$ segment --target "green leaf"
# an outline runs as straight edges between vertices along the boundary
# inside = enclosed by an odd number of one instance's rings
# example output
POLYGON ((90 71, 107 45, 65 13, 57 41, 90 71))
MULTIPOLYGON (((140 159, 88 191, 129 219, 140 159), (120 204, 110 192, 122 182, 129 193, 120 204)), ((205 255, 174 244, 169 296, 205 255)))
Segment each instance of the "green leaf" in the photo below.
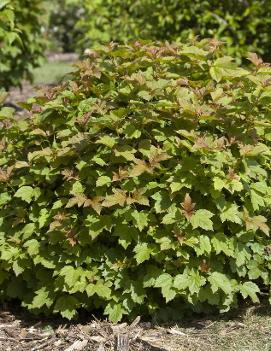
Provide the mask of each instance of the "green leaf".
POLYGON ((211 242, 217 255, 221 253, 222 252, 226 254, 228 256, 233 257, 234 255, 234 248, 231 244, 230 238, 229 238, 223 233, 217 233, 216 235, 211 238, 211 242))
POLYGON ((162 223, 166 225, 176 223, 177 221, 176 216, 177 212, 177 208, 175 207, 171 207, 170 209, 169 207, 169 212, 163 217, 162 222, 162 223))
POLYGON ((77 314, 76 309, 79 305, 79 301, 73 296, 66 295, 58 298, 54 306, 54 311, 59 312, 63 318, 65 318, 69 320, 73 319, 76 315, 77 314))
POLYGON ((251 196, 251 200, 252 206, 255 211, 258 211, 261 207, 265 207, 265 203, 264 198, 255 191, 251 190, 250 194, 251 196))
POLYGON ((142 212, 142 211, 140 212, 136 210, 135 210, 131 213, 131 217, 132 215, 134 225, 141 231, 146 227, 147 227, 148 223, 148 213, 142 212))
POLYGON ((123 132, 124 132, 125 136, 128 138, 136 138, 134 139, 140 138, 141 134, 141 131, 134 126, 133 124, 127 124, 123 132))
POLYGON ((30 256, 33 256, 38 254, 39 253, 40 243, 39 241, 35 239, 31 239, 31 240, 26 241, 23 246, 27 248, 27 251, 30 256))
POLYGON ((34 189, 32 187, 28 186, 24 186, 20 188, 19 188, 14 195, 16 197, 20 198, 24 201, 28 203, 30 203, 32 200, 34 196, 34 189))
POLYGON ((241 215, 239 211, 238 212, 238 207, 236 204, 232 204, 228 203, 223 209, 222 214, 221 212, 220 217, 223 224, 226 220, 227 221, 233 222, 238 224, 242 224, 241 215))
POLYGON ((107 176, 102 176, 98 178, 96 182, 96 186, 99 187, 110 184, 111 182, 111 178, 107 176))
POLYGON ((244 298, 246 298, 249 296, 254 303, 259 302, 259 297, 258 299, 257 293, 260 293, 260 289, 259 288, 255 283, 251 282, 246 282, 244 283, 239 285, 239 288, 241 293, 244 298))
POLYGON ((72 288, 75 283, 80 280, 81 272, 82 274, 81 269, 76 269, 73 267, 68 265, 66 266, 65 266, 60 270, 59 275, 64 277, 64 280, 68 287, 71 288, 72 288))
POLYGON ((0 9, 4 8, 6 5, 10 3, 10 0, 0 0, 0 9))
POLYGON ((50 216, 50 212, 46 208, 42 208, 40 212, 38 220, 39 226, 40 229, 44 227, 46 224, 50 216))
POLYGON ((137 241, 138 239, 138 235, 139 233, 136 228, 132 227, 127 224, 119 224, 118 226, 117 224, 114 230, 114 235, 120 238, 119 239, 118 241, 120 245, 126 249, 133 241, 137 241))
POLYGON ((72 191, 71 189, 70 194, 75 195, 75 196, 79 194, 83 194, 84 192, 84 188, 81 182, 80 181, 76 181, 76 183, 75 181, 72 187, 72 191))
POLYGON ((232 293, 232 288, 230 279, 224 274, 219 272, 213 272, 209 275, 208 280, 211 285, 211 289, 213 293, 215 293, 220 289, 226 294, 228 295, 232 293))
POLYGON ((161 269, 160 269, 153 265, 149 264, 148 263, 147 269, 147 273, 144 275, 143 280, 143 287, 145 288, 150 287, 154 287, 155 284, 158 278, 162 273, 161 269))
POLYGON ((111 289, 107 286, 101 281, 100 281, 95 284, 88 284, 85 290, 86 290, 88 296, 90 297, 96 294, 100 297, 107 300, 110 299, 111 295, 111 289))
POLYGON ((23 267, 20 265, 21 261, 17 260, 18 261, 14 261, 12 267, 16 277, 23 273, 25 269, 25 267, 23 267))
POLYGON ((121 145, 123 146, 118 146, 114 151, 116 156, 118 157, 122 157, 129 161, 131 161, 135 160, 135 156, 134 155, 136 152, 136 150, 132 147, 128 145, 121 145))
POLYGON ((226 182, 220 178, 218 177, 214 177, 213 181, 214 183, 214 189, 219 191, 223 189, 225 186, 226 188, 226 182))
POLYGON ((140 91, 138 94, 138 96, 147 101, 149 101, 153 98, 152 97, 149 92, 145 91, 140 91))
POLYGON ((0 194, 0 206, 2 206, 6 204, 11 200, 11 196, 6 192, 4 192, 0 194))
POLYGON ((105 135, 101 137, 95 142, 98 144, 102 144, 110 148, 113 148, 117 141, 118 140, 114 137, 112 137, 108 135, 105 135))
POLYGON ((152 197, 155 201, 154 207, 156 212, 156 213, 160 213, 164 212, 170 207, 171 203, 169 195, 166 191, 158 191, 160 192, 156 192, 152 197))
POLYGON ((192 225, 193 229, 200 228, 204 229, 205 230, 213 230, 213 224, 211 220, 209 219, 213 217, 213 213, 209 211, 204 209, 199 209, 201 210, 197 210, 192 216, 190 220, 190 221, 192 225))
POLYGON ((182 291, 187 289, 189 286, 189 278, 187 273, 185 272, 182 274, 178 274, 175 276, 173 285, 178 291, 182 291))
POLYGON ((206 280, 199 272, 194 269, 191 269, 191 270, 187 272, 188 278, 189 283, 188 288, 191 293, 192 294, 199 293, 200 289, 203 285, 205 285, 206 280))
POLYGON ((211 245, 210 240, 208 236, 201 235, 198 239, 199 239, 199 243, 197 247, 196 245, 194 248, 198 256, 205 254, 210 254, 212 248, 211 245))
POLYGON ((166 301, 167 302, 171 301, 176 296, 176 292, 173 287, 173 279, 171 275, 167 273, 164 273, 158 277, 155 283, 154 287, 159 288, 161 288, 162 294, 166 301))
POLYGON ((135 246, 134 251, 136 253, 135 258, 138 264, 140 264, 147 260, 149 260, 151 255, 153 251, 152 247, 148 246, 150 245, 146 243, 139 243, 135 246))
POLYGON ((124 310, 121 304, 112 302, 111 302, 106 306, 105 313, 105 314, 109 315, 109 320, 114 323, 116 323, 120 322, 122 318, 125 311, 124 310))
POLYGON ((43 306, 46 305, 48 308, 51 307, 54 301, 49 295, 50 295, 50 292, 45 288, 47 287, 43 287, 36 291, 35 292, 35 296, 32 301, 31 308, 38 309, 39 309, 43 306))

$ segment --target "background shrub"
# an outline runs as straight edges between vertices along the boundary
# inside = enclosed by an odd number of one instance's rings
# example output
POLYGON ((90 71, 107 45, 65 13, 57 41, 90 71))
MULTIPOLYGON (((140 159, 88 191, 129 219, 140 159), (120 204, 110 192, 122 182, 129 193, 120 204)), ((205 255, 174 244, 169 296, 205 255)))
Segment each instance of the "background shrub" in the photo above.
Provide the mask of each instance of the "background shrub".
POLYGON ((42 28, 42 16, 45 10, 42 6, 43 1, 39 0, 2 0, 0 3, 0 55, 1 59, 0 66, 0 88, 8 89, 12 86, 20 85, 21 80, 24 78, 31 79, 31 73, 33 68, 40 64, 42 58, 44 53, 44 42, 41 34, 42 28))
POLYGON ((80 34, 82 35, 81 31, 77 27, 76 25, 83 15, 84 11, 82 4, 77 0, 58 0, 51 4, 51 9, 49 19, 49 36, 50 40, 51 50, 66 52, 74 52, 77 47, 77 43, 80 34))
POLYGON ((226 42, 229 54, 241 56, 249 50, 256 51, 263 55, 266 59, 270 60, 271 9, 269 0, 228 0, 224 1, 208 0, 182 0, 178 1, 172 0, 163 1, 155 0, 124 1, 120 0, 86 0, 81 4, 85 9, 85 15, 78 25, 85 33, 80 43, 86 48, 91 46, 98 42, 116 41, 125 42, 139 38, 165 41, 182 40, 196 36, 221 39, 226 42))
POLYGON ((231 57, 221 55, 217 40, 205 40, 193 45, 183 44, 147 45, 137 42, 130 46, 109 45, 105 49, 91 53, 89 59, 79 64, 72 80, 27 103, 33 118, 17 123, 2 116, 5 127, 0 130, 1 164, 0 181, 0 291, 2 299, 18 298, 24 306, 35 312, 58 313, 67 318, 73 318, 79 308, 92 310, 101 309, 114 321, 118 321, 125 315, 158 315, 172 319, 178 317, 183 310, 207 311, 212 308, 224 311, 237 305, 241 297, 257 303, 259 294, 265 292, 270 283, 270 241, 269 236, 271 197, 270 175, 271 165, 270 160, 271 126, 270 122, 271 68, 254 54, 250 55, 251 69, 245 69, 237 65, 231 57))

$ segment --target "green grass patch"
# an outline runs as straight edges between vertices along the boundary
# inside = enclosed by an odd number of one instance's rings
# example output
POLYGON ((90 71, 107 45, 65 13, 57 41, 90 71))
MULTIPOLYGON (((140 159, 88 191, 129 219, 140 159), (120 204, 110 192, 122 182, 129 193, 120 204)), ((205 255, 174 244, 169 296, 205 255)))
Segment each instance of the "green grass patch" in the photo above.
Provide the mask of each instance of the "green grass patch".
POLYGON ((65 79, 65 76, 70 73, 74 70, 72 63, 60 61, 56 62, 48 62, 46 63, 42 66, 34 70, 34 84, 37 85, 41 85, 39 84, 45 85, 49 84, 58 83, 62 80, 65 79))

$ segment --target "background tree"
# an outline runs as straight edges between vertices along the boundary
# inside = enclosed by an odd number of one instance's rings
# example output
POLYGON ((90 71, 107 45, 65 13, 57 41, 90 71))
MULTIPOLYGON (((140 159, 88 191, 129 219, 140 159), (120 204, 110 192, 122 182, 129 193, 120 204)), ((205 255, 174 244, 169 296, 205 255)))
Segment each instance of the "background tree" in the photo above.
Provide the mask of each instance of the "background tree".
POLYGON ((0 0, 0 55, 1 59, 0 66, 0 88, 8 89, 12 86, 20 85, 23 78, 31 79, 33 68, 39 65, 44 54, 45 46, 45 42, 42 34, 43 26, 44 2, 40 0, 0 0))

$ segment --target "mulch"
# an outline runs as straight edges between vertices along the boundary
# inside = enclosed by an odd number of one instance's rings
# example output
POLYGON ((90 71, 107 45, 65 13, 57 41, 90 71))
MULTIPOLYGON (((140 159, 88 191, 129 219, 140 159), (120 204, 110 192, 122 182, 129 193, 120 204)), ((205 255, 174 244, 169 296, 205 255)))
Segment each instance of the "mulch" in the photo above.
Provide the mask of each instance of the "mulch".
POLYGON ((124 323, 115 325, 106 321, 100 321, 94 317, 88 322, 84 321, 70 324, 63 321, 46 320, 46 318, 35 318, 24 312, 14 313, 7 309, 3 309, 0 313, 0 351, 36 351, 40 350, 47 351, 86 351, 90 350, 99 351, 160 351, 191 350, 188 340, 188 335, 176 327, 166 327, 154 326, 150 323, 145 322, 141 322, 139 317, 131 324, 124 323))

